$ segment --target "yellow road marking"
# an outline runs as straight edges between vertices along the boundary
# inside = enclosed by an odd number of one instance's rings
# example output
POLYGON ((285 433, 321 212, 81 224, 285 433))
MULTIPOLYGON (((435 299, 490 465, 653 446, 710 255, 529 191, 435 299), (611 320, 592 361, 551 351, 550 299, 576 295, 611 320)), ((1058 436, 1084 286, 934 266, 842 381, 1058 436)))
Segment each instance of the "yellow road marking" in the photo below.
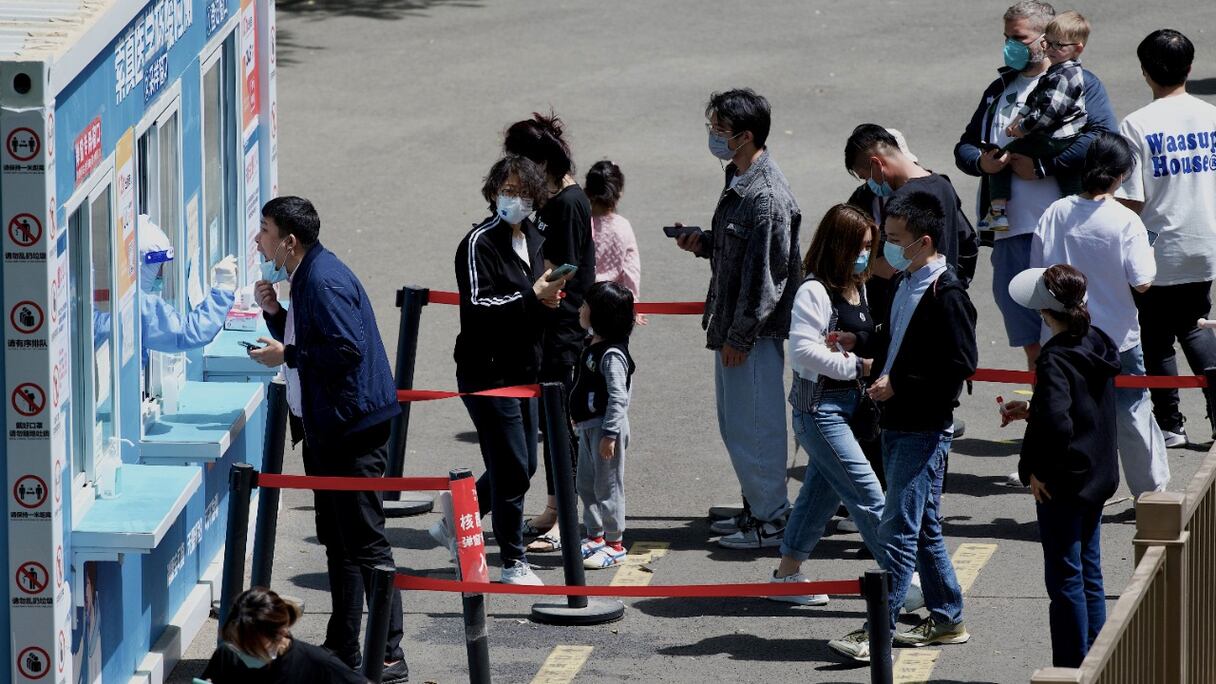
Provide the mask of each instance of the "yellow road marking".
POLYGON ((1033 396, 1033 391, 1029 390, 1022 389, 1014 390, 1014 394, 1025 396, 1033 396))
POLYGON ((644 586, 649 585, 654 574, 645 567, 646 565, 663 556, 668 552, 670 545, 666 542, 636 542, 631 545, 623 565, 619 567, 609 586, 644 586))
POLYGON ((931 673, 940 654, 940 650, 932 649, 899 649, 897 658, 893 668, 893 683, 898 684, 920 684, 929 682, 931 673))
POLYGON ((573 681, 575 677, 584 665, 594 648, 589 646, 557 645, 547 658, 531 684, 568 684, 573 681))
POLYGON ((952 558, 952 563, 962 592, 967 593, 982 568, 991 558, 997 548, 997 544, 965 543, 959 546, 952 558))

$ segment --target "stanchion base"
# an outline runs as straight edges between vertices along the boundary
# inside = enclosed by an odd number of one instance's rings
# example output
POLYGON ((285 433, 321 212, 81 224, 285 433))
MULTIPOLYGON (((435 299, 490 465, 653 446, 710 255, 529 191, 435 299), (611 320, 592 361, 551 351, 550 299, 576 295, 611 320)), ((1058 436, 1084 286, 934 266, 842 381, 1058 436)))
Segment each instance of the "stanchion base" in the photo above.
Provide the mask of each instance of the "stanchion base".
POLYGON ((741 503, 738 504, 719 504, 711 506, 708 512, 708 517, 712 520, 721 520, 736 517, 743 511, 743 507, 741 503))
POLYGON ((539 603, 532 605, 531 620, 536 623, 567 626, 586 626, 602 624, 617 621, 623 618, 624 606, 620 601, 590 597, 586 608, 570 608, 567 603, 539 603))
POLYGON ((402 493, 401 499, 393 501, 387 500, 383 501, 384 515, 389 518, 410 517, 430 513, 433 509, 433 497, 424 494, 414 493, 402 493))

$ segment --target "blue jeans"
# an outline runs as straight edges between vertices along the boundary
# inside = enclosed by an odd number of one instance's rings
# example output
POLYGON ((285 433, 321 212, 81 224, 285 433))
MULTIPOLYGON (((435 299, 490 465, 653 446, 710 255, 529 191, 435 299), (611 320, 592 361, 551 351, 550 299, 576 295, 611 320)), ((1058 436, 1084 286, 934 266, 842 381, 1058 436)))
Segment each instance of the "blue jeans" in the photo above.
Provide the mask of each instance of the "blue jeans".
POLYGON ((943 538, 940 507, 946 457, 953 437, 949 432, 905 432, 884 430, 882 434, 884 465, 888 488, 878 533, 888 557, 888 569, 892 575, 892 592, 890 597, 891 625, 895 625, 914 572, 919 570, 926 605, 935 623, 954 626, 962 621, 963 597, 943 538))
POLYGON ((1078 668, 1105 622, 1106 612, 1100 553, 1100 534, 1102 507, 1076 501, 1050 500, 1036 506, 1044 558, 1044 578, 1050 601, 1049 618, 1053 655, 1053 666, 1078 668))
MULTIPOLYGON (((1170 479, 1170 474, 1163 435, 1153 415, 1150 394, 1147 389, 1131 388, 1116 388, 1117 443, 1125 480, 1134 498, 1148 491, 1164 491, 1170 479)), ((1120 353, 1122 373, 1128 375, 1145 375, 1145 367, 1141 345, 1120 353)))
POLYGON ((742 365, 727 368, 722 365, 720 352, 714 351, 715 390, 719 429, 752 515, 763 521, 773 521, 783 516, 789 506, 786 489, 787 450, 788 445, 784 383, 784 341, 776 338, 759 338, 742 365))
POLYGON ((792 509, 781 548, 781 555, 801 560, 807 559, 822 536, 829 520, 843 502, 866 544, 880 566, 886 567, 885 553, 878 537, 878 527, 884 504, 883 492, 874 471, 848 424, 858 404, 859 389, 825 391, 814 413, 808 414, 795 410, 793 414, 793 428, 799 443, 809 455, 805 479, 792 509))

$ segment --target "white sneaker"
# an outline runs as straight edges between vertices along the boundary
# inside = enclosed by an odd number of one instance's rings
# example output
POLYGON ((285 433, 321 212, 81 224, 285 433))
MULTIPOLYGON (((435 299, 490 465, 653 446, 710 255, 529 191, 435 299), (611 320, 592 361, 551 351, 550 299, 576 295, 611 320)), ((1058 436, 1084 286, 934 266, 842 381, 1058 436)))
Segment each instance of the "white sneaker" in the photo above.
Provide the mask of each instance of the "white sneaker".
POLYGON ((457 553, 455 533, 451 526, 452 513, 450 492, 440 492, 434 502, 442 517, 428 529, 430 536, 438 543, 448 549, 453 563, 457 563, 457 553))
POLYGON ((780 546, 783 540, 785 526, 783 521, 773 522, 762 522, 754 519, 751 525, 733 534, 721 537, 717 542, 721 547, 732 549, 756 549, 780 546))
POLYGON ((1188 439, 1184 428, 1180 426, 1176 431, 1161 430, 1164 438, 1165 446, 1171 448, 1186 446, 1188 442, 1188 439))
POLYGON ((711 532, 720 535, 728 535, 738 532, 742 527, 746 525, 746 519, 750 516, 745 512, 732 517, 713 521, 710 526, 711 532))
POLYGON ((1022 484, 1019 473, 1016 471, 1008 475, 1004 483, 1005 486, 1016 488, 1028 488, 1027 485, 1022 484))
POLYGON ((850 518, 842 518, 836 521, 836 533, 858 533, 859 529, 856 523, 850 518))
POLYGON ((920 578, 918 573, 913 573, 911 580, 903 605, 904 612, 913 612, 926 606, 920 578))
POLYGON ((867 631, 863 628, 851 632, 840 639, 828 641, 828 647, 856 661, 866 663, 870 662, 870 651, 867 631))
MULTIPOLYGON (((797 605, 812 606, 821 606, 826 605, 829 601, 829 597, 825 594, 809 594, 807 595, 793 595, 769 596, 768 598, 774 601, 792 603, 797 605)), ((809 583, 811 580, 802 573, 798 572, 781 578, 777 577, 775 570, 770 579, 770 583, 809 583)))
POLYGON ((527 563, 522 561, 517 561, 509 567, 504 566, 501 571, 500 582, 504 584, 535 586, 544 586, 543 581, 535 574, 527 563))

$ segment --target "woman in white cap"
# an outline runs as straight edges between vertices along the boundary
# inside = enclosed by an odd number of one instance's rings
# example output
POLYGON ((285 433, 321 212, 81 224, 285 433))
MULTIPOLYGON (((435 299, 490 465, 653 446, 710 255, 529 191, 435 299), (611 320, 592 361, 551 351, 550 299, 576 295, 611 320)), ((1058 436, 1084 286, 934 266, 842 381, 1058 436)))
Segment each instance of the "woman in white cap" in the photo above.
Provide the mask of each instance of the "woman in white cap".
POLYGON ((1016 401, 1002 405, 1003 425, 1018 419, 1028 420, 1019 463, 1019 475, 1035 498, 1044 558, 1044 578, 1050 601, 1049 618, 1054 666, 1078 668, 1105 621, 1105 603, 1100 554, 1100 530, 1103 505, 1119 485, 1114 380, 1120 369, 1118 346, 1105 333, 1091 324, 1086 302, 1086 278, 1079 270, 1065 264, 1025 270, 1012 280, 1008 289, 1013 300, 1025 307, 1038 310, 1052 334, 1035 363, 1035 390, 1030 402, 1016 401))

